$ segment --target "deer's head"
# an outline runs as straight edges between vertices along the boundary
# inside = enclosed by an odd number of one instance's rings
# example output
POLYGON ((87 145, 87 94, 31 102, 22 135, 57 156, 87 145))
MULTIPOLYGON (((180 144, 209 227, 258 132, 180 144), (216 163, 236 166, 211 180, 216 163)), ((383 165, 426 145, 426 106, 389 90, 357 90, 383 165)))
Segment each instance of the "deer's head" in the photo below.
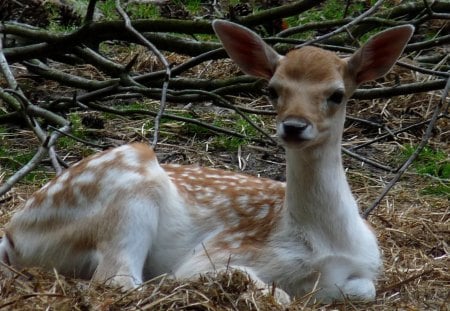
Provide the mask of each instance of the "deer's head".
POLYGON ((351 56, 345 59, 338 57, 335 53, 311 46, 295 49, 283 56, 279 54, 267 44, 254 32, 237 24, 220 20, 215 20, 212 26, 231 59, 237 64, 244 73, 268 80, 268 97, 277 111, 277 134, 285 148, 302 148, 322 145, 326 143, 340 143, 345 117, 345 106, 348 99, 361 83, 381 77, 389 71, 402 53, 414 30, 414 26, 406 25, 392 28, 377 34, 351 56))

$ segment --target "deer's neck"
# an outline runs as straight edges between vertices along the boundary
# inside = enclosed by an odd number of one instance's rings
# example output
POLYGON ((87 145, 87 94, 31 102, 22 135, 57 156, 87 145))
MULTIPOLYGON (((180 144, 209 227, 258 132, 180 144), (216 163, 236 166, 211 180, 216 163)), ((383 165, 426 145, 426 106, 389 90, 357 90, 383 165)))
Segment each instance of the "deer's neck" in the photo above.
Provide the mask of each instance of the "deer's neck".
MULTIPOLYGON (((344 227, 356 217, 359 217, 357 206, 347 181, 342 163, 340 147, 340 142, 333 145, 328 145, 312 151, 295 150, 289 149, 286 152, 287 164, 287 181, 285 206, 290 218, 303 226, 307 226, 312 225, 321 228, 328 228, 332 231, 339 230, 339 228, 334 228, 334 224, 344 227)), ((337 232, 330 232, 331 235, 337 232)))

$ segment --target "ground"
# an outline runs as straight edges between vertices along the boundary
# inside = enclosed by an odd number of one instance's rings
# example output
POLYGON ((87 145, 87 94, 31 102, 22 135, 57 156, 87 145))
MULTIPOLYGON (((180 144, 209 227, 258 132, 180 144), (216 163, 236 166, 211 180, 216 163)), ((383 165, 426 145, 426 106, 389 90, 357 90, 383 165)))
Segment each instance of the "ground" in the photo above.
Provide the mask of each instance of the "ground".
MULTIPOLYGON (((104 285, 65 277, 54 271, 46 272, 34 269, 18 272, 15 278, 0 277, 0 310, 262 310, 448 310, 450 298, 449 255, 448 245, 450 241, 448 177, 442 172, 448 169, 450 132, 448 118, 440 118, 434 128, 427 151, 430 157, 422 157, 411 167, 381 201, 368 218, 378 237, 384 260, 384 272, 378 281, 376 301, 371 303, 348 302, 330 305, 308 306, 309 297, 299 297, 289 306, 282 307, 253 287, 245 275, 239 273, 201 276, 198 280, 181 281, 162 276, 148 282, 138 290, 124 293, 104 285)), ((282 148, 245 139, 238 140, 181 122, 168 119, 163 122, 156 151, 160 162, 203 165, 281 180, 285 174, 284 154, 282 148)), ((429 119, 440 98, 440 92, 430 92, 397 97, 364 101, 351 100, 348 106, 349 119, 346 123, 343 146, 349 149, 382 136, 386 129, 397 130, 429 119), (383 125, 382 129, 354 118, 364 119, 383 125)), ((152 120, 147 117, 120 117, 100 112, 73 111, 70 118, 76 125, 77 132, 84 139, 100 144, 117 145, 137 141, 147 142, 151 136, 152 120)), ((38 143, 33 133, 22 125, 8 124, 0 126, 0 185, 15 171, 29 160, 37 148, 38 143)), ((346 155, 344 162, 350 184, 363 212, 370 207, 396 173, 382 170, 362 161, 346 155)), ((426 128, 424 124, 356 150, 361 155, 392 167, 399 167, 421 140, 426 128)), ((0 229, 4 226, 13 214, 30 195, 54 175, 50 163, 47 158, 42 164, 0 199, 0 229)), ((198 104, 169 104, 168 111, 174 114, 194 116, 203 121, 220 125, 253 136, 258 136, 231 111, 206 103, 198 104)), ((69 165, 100 149, 64 138, 57 146, 58 153, 69 165)), ((33 81, 18 65, 16 78, 38 98, 51 91, 56 93, 59 89, 55 84, 33 81)), ((203 65, 193 69, 205 76, 224 75, 238 72, 222 62, 203 65)), ((253 97, 244 94, 231 98, 235 103, 250 108, 271 109, 263 97, 253 97)), ((395 68, 393 74, 371 86, 390 85, 399 79, 404 83, 414 81, 416 77, 406 69, 395 68)), ((257 116, 254 120, 271 135, 275 133, 273 116, 257 116)), ((159 103, 144 100, 140 108, 155 109, 159 103)), ((85 67, 79 71, 90 75, 85 67)), ((142 60, 135 65, 143 65, 146 60, 142 60)))
MULTIPOLYGON (((437 182, 432 176, 420 175, 411 168, 381 202, 368 218, 377 233, 384 259, 384 273, 379 281, 376 303, 364 304, 349 303, 322 307, 326 309, 384 310, 391 309, 418 310, 444 310, 448 309, 449 270, 448 248, 449 236, 449 197, 442 194, 436 195, 428 194, 423 190, 437 182)), ((185 282, 175 281, 162 277, 145 284, 142 290, 125 294, 103 285, 63 277, 54 272, 30 270, 14 279, 2 278, 0 285, 0 309, 43 309, 49 306, 55 310, 68 309, 89 309, 124 310, 145 309, 174 310, 180 307, 204 310, 216 310, 237 309, 261 310, 284 309, 271 299, 254 290, 243 275, 236 275, 229 280, 227 274, 218 277, 206 276, 199 280, 185 282)), ((230 150, 211 144, 214 136, 185 134, 178 124, 168 124, 162 127, 161 140, 156 150, 161 162, 190 163, 218 167, 276 179, 283 179, 285 169, 281 148, 242 143, 237 150, 230 150)), ((350 183, 362 210, 367 209, 393 176, 345 155, 344 161, 350 183)), ((51 168, 44 164, 34 174, 34 180, 21 182, 1 199, 0 225, 4 225, 30 194, 44 183, 41 176, 48 177, 51 168)), ((124 119, 117 125, 118 119, 105 119, 105 129, 91 131, 90 136, 103 141, 113 141, 118 144, 145 140, 139 131, 144 119, 134 120, 124 119)), ((399 141, 382 141, 364 152, 394 166, 399 164, 398 158, 403 147, 399 141)), ((2 138, 2 144, 10 150, 30 150, 30 146, 36 146, 35 138, 27 129, 12 128, 2 138)), ((344 146, 349 147, 376 134, 349 121, 345 135, 344 146)), ((77 143, 66 147, 59 147, 59 151, 70 164, 94 150, 77 143)), ((349 106, 349 113, 360 117, 370 115, 386 104, 384 100, 380 100, 365 109, 366 102, 352 102, 349 106)), ((391 116, 407 102, 405 97, 393 98, 387 107, 391 116)), ((433 148, 445 148, 441 137, 446 132, 437 130, 431 142, 433 148)), ((306 299, 298 297, 289 310, 303 310, 306 299)), ((420 138, 421 131, 400 140, 415 144, 420 138)), ((270 133, 274 133, 273 122, 267 126, 270 133)), ((436 128, 447 128, 443 120, 436 128)), ((11 159, 2 158, 2 163, 7 165, 11 159)), ((394 125, 396 118, 391 117, 389 125, 394 125)), ((1 175, 6 178, 9 172, 5 171, 1 175)), ((408 101, 413 102, 415 97, 410 96, 408 101)), ((224 118, 229 117, 224 111, 224 118)))

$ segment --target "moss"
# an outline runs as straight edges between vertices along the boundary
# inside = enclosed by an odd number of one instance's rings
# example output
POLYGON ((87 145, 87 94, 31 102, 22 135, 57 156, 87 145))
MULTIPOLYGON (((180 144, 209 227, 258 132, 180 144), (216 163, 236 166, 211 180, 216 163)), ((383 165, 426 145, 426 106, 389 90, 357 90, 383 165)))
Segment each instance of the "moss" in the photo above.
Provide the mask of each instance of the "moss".
MULTIPOLYGON (((426 176, 431 176, 435 182, 430 185, 425 187, 422 191, 425 194, 429 194, 449 196, 450 198, 450 186, 448 182, 450 178, 450 162, 449 155, 442 150, 434 149, 430 147, 425 147, 414 162, 413 161, 412 167, 418 174, 426 176)), ((402 156, 402 160, 405 160, 413 154, 417 147, 408 144, 403 152, 402 156)))

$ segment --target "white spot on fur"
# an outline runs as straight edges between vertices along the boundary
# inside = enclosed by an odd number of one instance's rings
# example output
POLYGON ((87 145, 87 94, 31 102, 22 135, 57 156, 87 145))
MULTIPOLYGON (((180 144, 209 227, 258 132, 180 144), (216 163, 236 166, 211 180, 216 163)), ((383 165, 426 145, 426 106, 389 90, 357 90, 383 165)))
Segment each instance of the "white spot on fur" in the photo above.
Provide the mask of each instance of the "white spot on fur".
POLYGON ((59 174, 58 181, 60 183, 64 183, 68 179, 70 175, 69 171, 65 170, 67 171, 63 172, 60 176, 59 174))
POLYGON ((238 204, 243 205, 241 206, 245 206, 248 205, 249 201, 249 197, 246 195, 242 195, 244 196, 239 196, 237 199, 238 204))
POLYGON ((97 180, 97 176, 91 171, 84 171, 84 172, 74 178, 73 181, 74 184, 86 184, 93 183, 97 180))
POLYGON ((26 201, 28 202, 26 202, 24 207, 27 208, 28 208, 34 204, 35 200, 35 199, 36 198, 32 197, 28 200, 26 201))
POLYGON ((63 190, 63 189, 65 185, 66 184, 57 182, 47 188, 47 196, 53 196, 57 193, 63 190))
POLYGON ((96 158, 92 159, 88 162, 86 167, 91 168, 101 166, 106 162, 114 160, 117 156, 117 152, 108 152, 101 156, 96 158))

